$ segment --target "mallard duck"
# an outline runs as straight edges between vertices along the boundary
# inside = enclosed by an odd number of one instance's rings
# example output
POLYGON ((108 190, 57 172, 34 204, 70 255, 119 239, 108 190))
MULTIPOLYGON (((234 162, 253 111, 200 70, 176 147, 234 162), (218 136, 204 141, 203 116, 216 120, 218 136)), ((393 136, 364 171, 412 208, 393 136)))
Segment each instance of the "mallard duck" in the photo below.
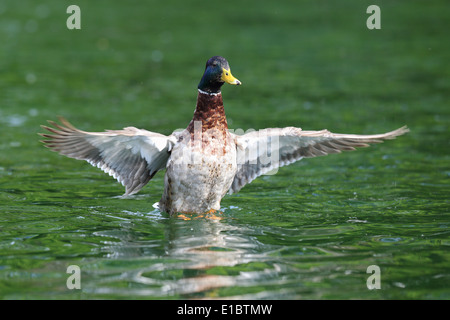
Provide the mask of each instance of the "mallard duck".
POLYGON ((207 61, 205 70, 198 86, 197 102, 193 117, 186 129, 180 132, 175 132, 168 136, 133 127, 127 127, 122 130, 110 130, 103 132, 85 132, 76 128, 63 118, 59 117, 61 124, 49 121, 53 127, 41 126, 52 134, 40 134, 48 140, 41 141, 52 150, 68 157, 86 161, 112 176, 125 186, 125 195, 135 194, 152 179, 158 171, 165 169, 164 190, 158 209, 169 214, 178 213, 202 213, 220 210, 221 199, 228 193, 235 193, 259 176, 302 159, 320 156, 350 150, 397 137, 409 131, 406 126, 387 133, 371 135, 337 134, 327 130, 315 131, 307 131, 294 127, 264 129, 240 135, 229 132, 224 109, 221 88, 223 84, 241 85, 241 82, 232 75, 229 64, 225 58, 215 55, 207 61))

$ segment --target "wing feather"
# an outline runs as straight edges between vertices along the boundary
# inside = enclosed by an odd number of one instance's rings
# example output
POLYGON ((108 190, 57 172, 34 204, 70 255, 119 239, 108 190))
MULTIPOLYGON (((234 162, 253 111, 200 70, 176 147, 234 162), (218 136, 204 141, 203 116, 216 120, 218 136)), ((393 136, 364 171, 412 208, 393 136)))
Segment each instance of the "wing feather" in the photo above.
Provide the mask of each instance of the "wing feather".
POLYGON ((60 117, 61 125, 53 121, 48 121, 52 127, 42 126, 48 133, 40 135, 47 139, 42 141, 46 147, 68 157, 80 160, 85 160, 92 165, 99 168, 119 181, 126 189, 125 195, 136 193, 151 180, 158 171, 165 168, 172 146, 176 141, 173 135, 168 136, 132 127, 128 127, 121 130, 108 130, 104 132, 87 132, 77 129, 65 119, 60 117))
POLYGON ((281 128, 272 128, 255 131, 239 136, 235 135, 235 139, 237 147, 237 162, 238 168, 229 192, 232 193, 238 192, 244 185, 251 182, 257 177, 280 167, 285 166, 305 158, 323 156, 344 151, 351 151, 361 147, 367 147, 371 144, 380 143, 385 140, 390 140, 409 131, 409 129, 405 126, 396 130, 382 134, 369 135, 339 134, 333 133, 327 130, 313 131, 303 131, 302 129, 293 127, 281 128))

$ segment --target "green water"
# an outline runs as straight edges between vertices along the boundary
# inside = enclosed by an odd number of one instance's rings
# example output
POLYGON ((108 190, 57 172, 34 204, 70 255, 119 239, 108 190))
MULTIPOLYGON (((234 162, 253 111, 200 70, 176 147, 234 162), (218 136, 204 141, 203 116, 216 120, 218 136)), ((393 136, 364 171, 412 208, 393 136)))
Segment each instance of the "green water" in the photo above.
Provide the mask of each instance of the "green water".
POLYGON ((448 37, 450 9, 446 1, 380 1, 382 30, 368 30, 366 9, 372 1, 245 1, 193 1, 163 2, 57 1, 6 1, 0 2, 0 264, 0 298, 7 299, 175 299, 206 298, 259 299, 449 299, 449 177, 449 132, 450 44, 448 37), (198 84, 208 57, 220 54, 229 60, 233 73, 244 86, 222 88, 226 110, 231 129, 297 126, 309 130, 328 129, 333 132, 370 134, 389 131, 406 124, 412 132, 395 140, 354 152, 305 160, 279 170, 277 175, 260 177, 237 194, 224 198, 222 220, 196 218, 187 221, 166 215, 153 208, 163 192, 163 173, 159 173, 138 195, 122 200, 123 187, 99 170, 83 162, 62 157, 44 148, 38 141, 39 125, 62 114, 83 131, 117 129, 132 125, 165 134, 187 126, 193 114, 198 84), (66 7, 77 3, 81 9, 81 30, 66 29, 66 7), (79 265, 81 272, 81 289, 68 290, 66 283, 69 265, 79 265), (368 266, 379 265, 381 289, 367 289, 368 266))

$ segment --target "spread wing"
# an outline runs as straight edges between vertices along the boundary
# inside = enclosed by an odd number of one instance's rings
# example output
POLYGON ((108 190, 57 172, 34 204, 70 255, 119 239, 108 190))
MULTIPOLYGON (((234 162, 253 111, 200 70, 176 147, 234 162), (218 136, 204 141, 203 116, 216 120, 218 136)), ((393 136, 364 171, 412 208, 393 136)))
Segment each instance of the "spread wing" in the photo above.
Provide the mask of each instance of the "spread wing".
POLYGON ((347 151, 355 150, 356 147, 366 147, 374 143, 380 143, 384 140, 392 139, 409 131, 406 126, 385 134, 368 135, 340 134, 331 133, 327 130, 315 131, 303 131, 302 129, 293 127, 265 129, 248 133, 241 136, 235 135, 237 150, 237 162, 238 168, 229 192, 232 193, 238 192, 243 186, 252 181, 259 176, 269 172, 280 167, 288 165, 303 158, 307 158, 320 156, 347 151))
POLYGON ((39 134, 48 139, 41 141, 50 149, 68 157, 80 160, 85 160, 112 176, 125 186, 126 190, 125 195, 137 193, 158 171, 165 168, 172 146, 176 141, 172 135, 168 136, 131 127, 127 127, 122 130, 109 130, 105 132, 86 132, 77 129, 66 120, 60 116, 61 125, 52 121, 48 121, 53 127, 41 126, 52 134, 39 134))

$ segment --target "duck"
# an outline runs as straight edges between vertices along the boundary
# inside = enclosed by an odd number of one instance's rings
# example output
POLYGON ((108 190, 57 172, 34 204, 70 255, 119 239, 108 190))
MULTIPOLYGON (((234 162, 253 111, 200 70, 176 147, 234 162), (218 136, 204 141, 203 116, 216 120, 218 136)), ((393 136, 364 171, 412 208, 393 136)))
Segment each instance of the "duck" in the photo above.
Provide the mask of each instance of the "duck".
POLYGON ((205 70, 198 86, 196 107, 193 116, 186 129, 166 135, 132 127, 127 127, 121 130, 107 130, 103 132, 87 132, 78 129, 63 117, 59 116, 59 123, 48 120, 49 125, 40 126, 48 132, 39 134, 46 139, 40 141, 49 149, 67 157, 86 161, 113 177, 125 187, 125 196, 136 194, 161 170, 165 170, 163 194, 159 202, 159 210, 168 214, 203 213, 220 211, 221 201, 226 195, 235 193, 261 175, 270 174, 282 167, 306 158, 310 158, 348 151, 393 139, 409 131, 406 125, 387 133, 367 135, 333 133, 327 130, 313 131, 305 131, 298 127, 270 128, 247 132, 239 135, 228 128, 221 89, 224 84, 239 86, 243 83, 232 75, 228 61, 220 56, 214 56, 207 60, 205 70))

